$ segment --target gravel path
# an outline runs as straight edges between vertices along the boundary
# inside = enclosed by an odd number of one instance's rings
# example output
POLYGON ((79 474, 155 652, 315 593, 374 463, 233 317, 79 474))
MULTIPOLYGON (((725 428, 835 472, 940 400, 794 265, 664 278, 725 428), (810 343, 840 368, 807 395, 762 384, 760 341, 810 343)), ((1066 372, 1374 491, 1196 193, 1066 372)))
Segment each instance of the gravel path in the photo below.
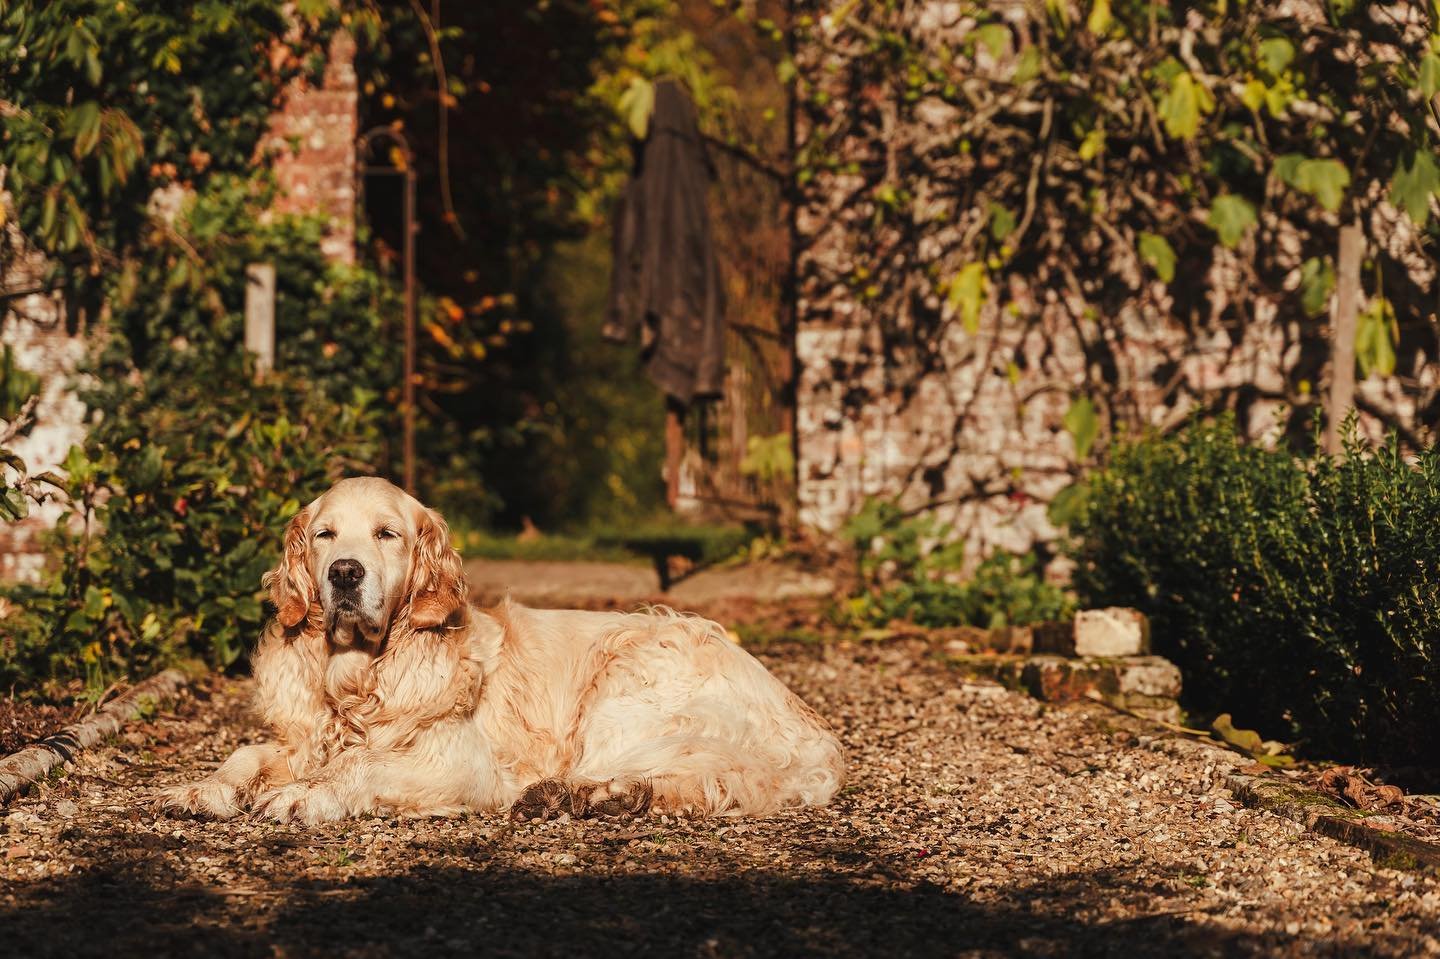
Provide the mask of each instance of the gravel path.
POLYGON ((769 647, 761 658, 839 728, 850 752, 851 783, 832 806, 760 821, 644 819, 626 823, 558 822, 511 827, 500 815, 431 821, 361 820, 310 830, 254 822, 210 823, 158 818, 140 805, 154 787, 191 777, 255 734, 244 718, 245 683, 227 683, 81 760, 71 773, 0 810, 0 952, 9 955, 527 955, 919 955, 1440 954, 1440 882, 1378 867, 1362 852, 1307 833, 1288 820, 1234 806, 1222 783, 1237 760, 1092 707, 1049 708, 998 687, 962 681, 915 643, 769 647))

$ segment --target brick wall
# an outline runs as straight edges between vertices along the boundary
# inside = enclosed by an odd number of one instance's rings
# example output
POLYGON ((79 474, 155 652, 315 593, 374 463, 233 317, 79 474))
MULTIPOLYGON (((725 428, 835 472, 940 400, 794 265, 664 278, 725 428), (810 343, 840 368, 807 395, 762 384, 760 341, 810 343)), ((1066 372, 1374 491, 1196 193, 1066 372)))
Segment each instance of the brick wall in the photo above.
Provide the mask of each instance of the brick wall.
POLYGON ((320 87, 298 82, 288 95, 284 106, 274 119, 272 130, 261 150, 274 152, 274 170, 283 195, 275 208, 281 213, 324 213, 330 217, 330 229, 321 246, 328 257, 347 264, 354 261, 355 188, 354 175, 354 144, 358 134, 356 73, 354 68, 355 42, 349 34, 340 32, 331 41, 327 66, 320 87))

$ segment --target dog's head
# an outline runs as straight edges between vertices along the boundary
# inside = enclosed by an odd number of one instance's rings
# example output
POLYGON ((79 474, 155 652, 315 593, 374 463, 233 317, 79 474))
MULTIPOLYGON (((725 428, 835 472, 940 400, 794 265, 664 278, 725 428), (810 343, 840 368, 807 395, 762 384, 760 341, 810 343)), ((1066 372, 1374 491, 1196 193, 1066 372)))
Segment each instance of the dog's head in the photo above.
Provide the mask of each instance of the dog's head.
POLYGON ((422 630, 441 625, 466 606, 466 589, 459 555, 449 544, 448 528, 441 516, 382 478, 343 479, 297 514, 286 529, 282 561, 265 579, 282 625, 289 629, 305 622, 322 628, 339 645, 378 644, 395 625, 422 630))

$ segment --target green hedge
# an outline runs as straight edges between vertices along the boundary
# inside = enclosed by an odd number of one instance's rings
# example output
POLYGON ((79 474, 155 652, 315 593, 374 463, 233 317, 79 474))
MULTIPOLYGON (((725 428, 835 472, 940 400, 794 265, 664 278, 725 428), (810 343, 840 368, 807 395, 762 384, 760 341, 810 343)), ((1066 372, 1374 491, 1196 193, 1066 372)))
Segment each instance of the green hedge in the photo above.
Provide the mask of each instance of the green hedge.
POLYGON ((1403 764, 1440 762, 1440 664, 1440 549, 1435 522, 1440 515, 1440 452, 1433 448, 1407 457, 1392 442, 1377 450, 1351 440, 1343 457, 1306 457, 1288 450, 1269 450, 1240 442, 1231 419, 1193 425, 1176 436, 1121 443, 1089 482, 1086 502, 1073 526, 1077 592, 1084 603, 1134 605, 1152 616, 1156 651, 1174 659, 1184 672, 1187 706, 1204 714, 1224 711, 1272 736, 1300 741, 1311 754, 1403 764))

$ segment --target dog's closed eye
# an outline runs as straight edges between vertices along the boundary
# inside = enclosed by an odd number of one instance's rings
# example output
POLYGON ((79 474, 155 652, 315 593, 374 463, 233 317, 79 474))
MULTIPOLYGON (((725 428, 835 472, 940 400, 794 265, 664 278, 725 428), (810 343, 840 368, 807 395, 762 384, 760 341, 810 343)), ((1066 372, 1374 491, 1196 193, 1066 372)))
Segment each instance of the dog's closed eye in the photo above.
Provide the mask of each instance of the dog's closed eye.
POLYGON ((315 539, 333 539, 336 535, 334 530, 324 529, 315 533, 315 539))
POLYGON ((399 538, 400 534, 394 530, 388 527, 380 527, 375 532, 375 537, 380 540, 387 540, 399 538))

